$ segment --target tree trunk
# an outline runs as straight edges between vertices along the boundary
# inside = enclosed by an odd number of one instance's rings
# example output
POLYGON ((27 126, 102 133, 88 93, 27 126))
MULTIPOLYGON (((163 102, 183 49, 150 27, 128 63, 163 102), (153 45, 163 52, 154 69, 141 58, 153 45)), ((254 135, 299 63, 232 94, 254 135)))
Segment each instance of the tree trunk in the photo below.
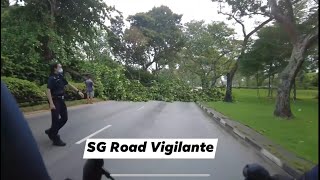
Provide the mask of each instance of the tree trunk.
POLYGON ((249 87, 249 77, 244 78, 246 79, 246 87, 249 87))
MULTIPOLYGON (((317 26, 315 31, 310 33, 306 35, 299 34, 299 32, 296 26, 294 19, 294 14, 292 13, 284 14, 282 9, 278 5, 276 0, 268 0, 269 5, 271 9, 271 13, 279 24, 284 29, 290 40, 293 45, 291 56, 288 64, 283 71, 280 76, 280 83, 278 88, 278 92, 276 102, 276 107, 274 113, 274 115, 278 117, 289 118, 293 117, 290 107, 290 91, 294 80, 304 60, 304 56, 306 51, 311 45, 315 44, 318 37, 319 30, 317 26)), ((292 10, 292 4, 288 4, 287 8, 292 10)))
POLYGON ((294 117, 291 111, 290 102, 290 92, 294 81, 298 71, 302 64, 304 60, 303 56, 305 49, 304 50, 304 45, 302 43, 298 43, 294 45, 290 59, 289 63, 283 71, 280 76, 280 83, 278 88, 278 92, 276 100, 276 107, 274 111, 274 115, 278 117, 287 118, 289 119, 294 117))
POLYGON ((218 79, 217 77, 213 77, 212 79, 211 86, 212 88, 216 86, 215 85, 218 79))
POLYGON ((268 97, 271 97, 271 77, 269 73, 268 80, 268 97))
POLYGON ((296 82, 294 78, 293 83, 293 100, 296 101, 296 82))
POLYGON ((42 43, 42 48, 41 46, 42 51, 42 55, 44 59, 45 62, 50 62, 54 57, 54 52, 49 48, 50 42, 50 38, 49 36, 45 36, 44 38, 43 36, 42 43))
MULTIPOLYGON (((45 61, 48 62, 49 62, 55 58, 55 54, 53 50, 50 47, 51 43, 51 39, 50 35, 47 35, 43 36, 41 41, 42 43, 42 47, 41 49, 43 50, 42 54, 45 61)), ((53 30, 54 31, 56 31, 55 26, 55 22, 56 4, 56 0, 49 0, 50 8, 50 19, 49 28, 53 30)))
POLYGON ((274 78, 274 74, 271 79, 271 87, 272 85, 271 90, 271 98, 273 98, 273 86, 274 78))
POLYGON ((233 102, 232 93, 232 81, 235 74, 235 72, 236 70, 229 72, 226 77, 227 77, 227 82, 226 93, 224 99, 225 102, 233 102))
POLYGON ((237 71, 239 62, 241 58, 245 52, 249 38, 266 24, 273 20, 273 18, 269 18, 253 29, 250 33, 246 34, 245 32, 245 28, 244 24, 240 21, 235 19, 242 27, 242 28, 244 35, 244 41, 243 39, 241 50, 236 62, 234 66, 228 74, 227 72, 227 83, 226 92, 224 100, 226 102, 231 102, 233 101, 232 96, 232 81, 236 72, 237 71))
POLYGON ((202 89, 208 89, 209 87, 209 83, 206 77, 202 77, 201 79, 202 89))
POLYGON ((259 73, 257 73, 256 76, 256 82, 257 90, 257 94, 258 98, 260 98, 259 85, 259 73))

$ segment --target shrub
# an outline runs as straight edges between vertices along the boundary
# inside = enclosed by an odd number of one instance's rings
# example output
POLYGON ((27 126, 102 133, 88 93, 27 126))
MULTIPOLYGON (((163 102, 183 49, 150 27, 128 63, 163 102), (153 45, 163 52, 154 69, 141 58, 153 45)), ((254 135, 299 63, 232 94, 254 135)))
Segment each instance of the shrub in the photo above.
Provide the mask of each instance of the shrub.
POLYGON ((151 73, 145 70, 141 69, 136 69, 132 67, 128 66, 127 65, 125 72, 124 72, 126 77, 130 80, 139 80, 139 81, 143 86, 147 86, 150 85, 151 82, 156 79, 154 74, 151 73))
POLYGON ((109 74, 110 68, 102 64, 101 64, 94 62, 81 62, 77 68, 78 68, 79 72, 90 75, 94 83, 94 87, 95 97, 98 97, 103 99, 107 99, 106 95, 107 87, 107 82, 105 78, 107 77, 107 74, 109 74))
POLYGON ((157 100, 159 101, 163 99, 163 98, 159 93, 159 83, 156 81, 152 81, 150 85, 150 86, 147 91, 148 91, 148 99, 153 100, 157 100))
POLYGON ((102 76, 102 83, 104 84, 105 90, 106 95, 110 98, 108 99, 117 100, 125 100, 127 99, 126 94, 126 88, 128 88, 128 86, 129 80, 124 76, 123 69, 121 68, 117 68, 113 69, 106 69, 108 70, 104 72, 102 76))
POLYGON ((222 89, 213 88, 209 88, 211 89, 202 89, 197 91, 196 94, 197 94, 196 97, 197 97, 196 100, 199 101, 222 101, 224 97, 224 93, 220 90, 222 89))
POLYGON ((10 91, 16 99, 19 104, 21 103, 25 103, 36 104, 42 102, 46 100, 46 96, 45 93, 36 83, 25 80, 20 79, 16 78, 8 77, 1 77, 1 79, 7 86, 10 91))
POLYGON ((174 87, 175 89, 173 81, 167 80, 165 81, 160 82, 160 85, 158 91, 158 95, 159 93, 161 98, 160 100, 162 101, 171 102, 175 100, 174 97, 176 93, 174 91, 174 87))
POLYGON ((147 101, 148 99, 148 95, 147 88, 142 85, 138 80, 132 80, 134 81, 129 81, 126 85, 126 100, 133 101, 147 101))

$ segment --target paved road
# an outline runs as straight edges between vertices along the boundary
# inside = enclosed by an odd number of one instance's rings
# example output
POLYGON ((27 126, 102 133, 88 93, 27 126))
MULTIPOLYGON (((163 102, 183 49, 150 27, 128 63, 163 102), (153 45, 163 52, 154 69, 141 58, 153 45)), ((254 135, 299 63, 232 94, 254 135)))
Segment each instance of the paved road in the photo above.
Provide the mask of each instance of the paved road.
POLYGON ((50 125, 50 113, 45 113, 27 116, 28 122, 38 143, 42 155, 48 170, 51 176, 54 180, 63 180, 67 177, 77 180, 81 180, 83 164, 86 162, 82 159, 85 143, 77 144, 75 143, 106 126, 110 125, 112 126, 95 135, 94 138, 219 138, 217 148, 215 160, 105 160, 104 167, 114 174, 116 179, 123 180, 131 179, 136 180, 144 179, 147 180, 157 180, 161 179, 170 180, 176 179, 215 180, 236 180, 243 179, 242 169, 246 163, 260 163, 272 173, 284 173, 280 168, 276 167, 273 163, 261 156, 243 141, 231 135, 206 116, 194 103, 187 103, 177 102, 171 103, 151 101, 149 102, 115 102, 111 101, 69 109, 69 120, 65 126, 61 129, 60 134, 64 141, 68 143, 66 147, 53 147, 44 132, 50 125), (152 174, 156 176, 156 174, 194 174, 211 175, 208 177, 122 177, 126 174, 152 174))

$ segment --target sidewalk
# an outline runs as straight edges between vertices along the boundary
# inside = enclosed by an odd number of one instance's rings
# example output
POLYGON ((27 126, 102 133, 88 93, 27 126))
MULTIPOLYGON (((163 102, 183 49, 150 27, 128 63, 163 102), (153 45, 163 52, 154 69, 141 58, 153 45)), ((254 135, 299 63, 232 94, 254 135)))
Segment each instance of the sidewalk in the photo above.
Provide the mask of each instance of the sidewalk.
POLYGON ((210 116, 228 130, 236 134, 240 137, 244 139, 255 148, 262 152, 266 156, 279 166, 281 167, 288 173, 294 177, 299 177, 304 172, 308 170, 314 166, 314 164, 301 158, 290 152, 286 150, 279 145, 273 142, 264 136, 260 134, 251 128, 231 119, 216 111, 200 103, 197 104, 210 116))

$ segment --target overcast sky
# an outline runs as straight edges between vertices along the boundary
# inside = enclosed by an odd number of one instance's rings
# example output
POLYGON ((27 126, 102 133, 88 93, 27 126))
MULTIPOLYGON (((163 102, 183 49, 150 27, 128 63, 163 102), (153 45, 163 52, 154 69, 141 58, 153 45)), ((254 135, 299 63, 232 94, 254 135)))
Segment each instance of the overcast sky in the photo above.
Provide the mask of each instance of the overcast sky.
MULTIPOLYGON (((209 0, 104 0, 105 3, 110 6, 115 6, 116 9, 122 12, 125 19, 129 15, 133 15, 140 12, 146 12, 150 10, 154 7, 158 7, 162 5, 168 6, 174 13, 183 15, 182 18, 182 23, 190 22, 192 20, 203 20, 207 23, 214 21, 223 21, 227 23, 230 27, 234 28, 238 35, 237 37, 242 39, 243 37, 242 29, 240 25, 236 23, 232 20, 227 20, 225 15, 218 14, 218 4, 209 0)), ((256 26, 256 22, 260 22, 266 18, 256 17, 251 19, 245 19, 244 23, 246 28, 247 33, 254 29, 256 26)), ((17 1, 13 0, 9 0, 11 5, 17 1)))
MULTIPOLYGON (((234 23, 234 21, 227 21, 225 16, 218 13, 218 4, 213 2, 210 0, 104 0, 108 6, 115 6, 116 9, 122 12, 125 18, 129 15, 133 15, 139 12, 146 12, 150 10, 154 7, 158 7, 162 5, 168 6, 173 12, 178 14, 182 14, 182 23, 188 22, 192 20, 203 20, 207 23, 214 21, 224 21, 236 30, 237 34, 242 35, 242 30, 240 25, 234 23)), ((246 20, 245 23, 247 33, 252 30, 255 26, 255 21, 261 21, 261 18, 246 20)))

